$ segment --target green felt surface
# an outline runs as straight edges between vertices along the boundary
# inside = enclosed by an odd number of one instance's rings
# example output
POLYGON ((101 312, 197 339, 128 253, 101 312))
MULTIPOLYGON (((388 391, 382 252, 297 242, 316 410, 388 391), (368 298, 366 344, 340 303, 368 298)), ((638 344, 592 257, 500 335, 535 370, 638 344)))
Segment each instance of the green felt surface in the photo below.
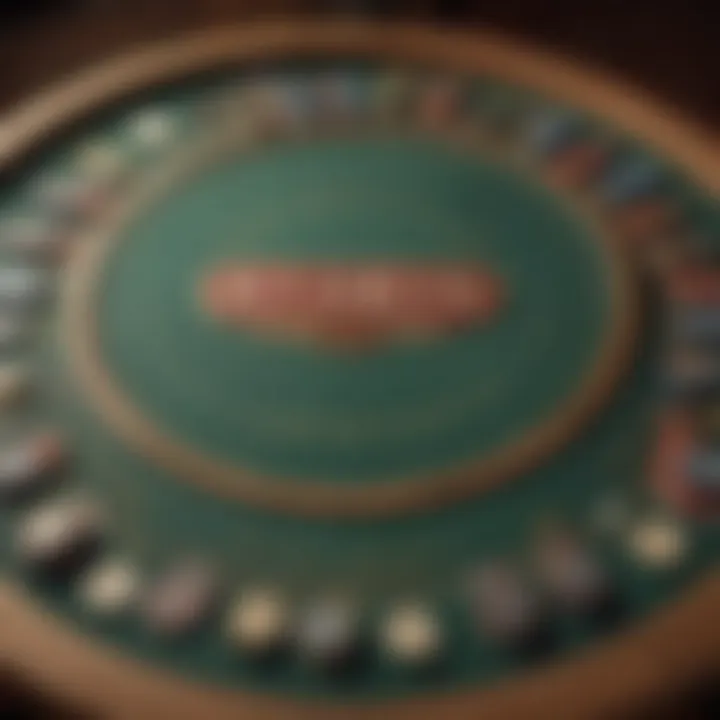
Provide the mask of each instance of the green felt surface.
POLYGON ((428 143, 397 140, 356 140, 265 151, 202 174, 131 225, 107 269, 99 313, 101 350, 120 386, 162 427, 205 451, 267 474, 336 481, 367 480, 435 470, 488 453, 541 423, 576 389, 608 331, 606 278, 597 239, 548 193, 503 170, 428 143), (274 341, 217 326, 198 306, 197 286, 207 271, 226 261, 429 263, 434 260, 479 262, 505 284, 510 299, 490 325, 432 343, 398 344, 366 354, 352 355, 274 341))
MULTIPOLYGON (((344 483, 392 482, 387 476, 441 467, 488 451, 536 424, 572 390, 594 356, 607 320, 606 278, 594 236, 569 207, 535 182, 489 160, 451 152, 444 144, 400 138, 323 141, 300 147, 274 147, 247 157, 234 157, 192 179, 131 224, 108 265, 99 310, 102 353, 121 385, 156 422, 203 451, 300 483, 309 476, 344 483), (222 259, 479 259, 508 284, 510 301, 491 326, 424 345, 388 347, 367 356, 344 357, 215 327, 197 309, 194 290, 205 268, 222 259)), ((358 594, 369 620, 392 599, 418 595, 437 605, 450 630, 449 657, 444 669, 423 686, 487 682, 523 667, 519 659, 495 649, 474 630, 461 590, 463 572, 478 561, 499 556, 523 557, 534 524, 549 513, 584 525, 595 502, 617 488, 641 506, 648 505, 642 480, 656 398, 657 322, 647 323, 634 369, 598 420, 551 460, 493 493, 437 512, 364 523, 313 520, 258 511, 176 481, 163 470, 130 451, 108 429, 76 386, 52 312, 31 358, 41 385, 24 417, 3 418, 3 430, 41 420, 59 425, 71 439, 75 457, 65 484, 91 490, 103 499, 112 516, 111 549, 131 555, 149 573, 181 554, 208 556, 221 568, 229 593, 247 582, 274 582, 300 600, 331 588, 358 594)), ((265 673, 236 658, 216 621, 179 647, 152 639, 132 617, 109 625, 87 615, 69 593, 25 577, 10 549, 10 532, 17 513, 0 515, 0 558, 7 572, 29 582, 39 598, 79 629, 133 655, 195 677, 236 687, 270 689, 279 693, 389 695, 418 691, 418 682, 372 654, 363 672, 338 685, 319 678, 290 661, 265 673)), ((598 551, 611 566, 630 620, 671 599, 717 555, 717 536, 710 527, 694 527, 692 555, 679 572, 657 575, 638 569, 615 542, 597 541, 598 551)), ((561 618, 553 629, 559 655, 601 634, 596 627, 561 618)), ((714 206, 679 175, 677 187, 707 215, 714 206)), ((86 136, 117 136, 126 107, 86 136)), ((163 104, 189 114, 196 101, 182 93, 163 97, 163 104)), ((7 187, 5 213, 24 202, 22 188, 7 187)), ((65 146, 44 160, 49 168, 66 162, 65 146)))

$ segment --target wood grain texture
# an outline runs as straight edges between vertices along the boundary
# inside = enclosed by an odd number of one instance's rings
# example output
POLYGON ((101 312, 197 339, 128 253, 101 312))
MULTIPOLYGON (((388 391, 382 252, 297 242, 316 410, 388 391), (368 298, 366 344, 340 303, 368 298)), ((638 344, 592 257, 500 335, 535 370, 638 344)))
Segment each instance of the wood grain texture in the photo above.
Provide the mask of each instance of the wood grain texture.
POLYGON ((400 720, 435 720, 442 716, 458 720, 516 720, 523 717, 538 720, 604 720, 626 716, 681 692, 699 680, 712 678, 720 666, 720 624, 714 621, 720 598, 720 573, 715 572, 692 590, 679 603, 660 612, 615 639, 606 642, 572 660, 536 669, 487 689, 467 689, 435 694, 421 692, 412 698, 348 706, 314 701, 295 701, 255 693, 220 690, 183 681, 164 672, 147 668, 72 633, 16 589, 0 585, 0 612, 6 623, 0 647, 0 666, 4 663, 31 679, 37 688, 87 713, 95 713, 105 719, 135 720, 141 718, 268 720, 400 720))

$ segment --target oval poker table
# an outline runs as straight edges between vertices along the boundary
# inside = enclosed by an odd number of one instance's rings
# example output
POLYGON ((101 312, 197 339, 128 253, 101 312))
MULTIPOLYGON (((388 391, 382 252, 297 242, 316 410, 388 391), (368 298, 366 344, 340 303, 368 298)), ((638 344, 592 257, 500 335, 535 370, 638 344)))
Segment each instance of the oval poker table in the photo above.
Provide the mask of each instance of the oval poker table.
POLYGON ((48 691, 102 717, 611 717, 680 689, 720 667, 717 517, 720 509, 720 217, 717 143, 681 117, 620 84, 494 36, 358 23, 276 23, 210 32, 155 46, 109 62, 24 103, 0 123, 0 568, 2 572, 0 658, 48 691))

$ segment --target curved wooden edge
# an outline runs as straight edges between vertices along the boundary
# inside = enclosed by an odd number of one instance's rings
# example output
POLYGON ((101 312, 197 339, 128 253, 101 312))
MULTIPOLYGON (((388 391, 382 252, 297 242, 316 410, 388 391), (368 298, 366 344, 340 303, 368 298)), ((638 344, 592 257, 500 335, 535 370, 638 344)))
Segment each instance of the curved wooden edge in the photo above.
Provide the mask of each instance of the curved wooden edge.
MULTIPOLYGON (((583 656, 485 690, 470 690, 354 708, 303 703, 219 690, 189 683, 119 657, 68 631, 26 597, 9 587, 0 587, 0 614, 4 619, 0 642, 0 661, 18 669, 42 687, 105 717, 131 718, 144 717, 282 718, 387 717, 391 712, 421 720, 447 715, 454 718, 609 718, 720 667, 720 624, 716 620, 720 597, 720 578, 717 571, 674 606, 668 608, 639 627, 583 656)), ((594 72, 575 68, 571 63, 486 33, 439 32, 416 26, 384 26, 361 23, 283 22, 220 30, 166 43, 112 61, 28 102, 0 123, 0 170, 21 159, 51 134, 106 104, 136 91, 228 62, 291 52, 351 52, 355 46, 384 57, 427 62, 459 71, 484 72, 530 86, 596 114, 671 156, 696 180, 720 196, 719 143, 678 112, 659 104, 642 92, 594 72)))
POLYGON ((720 669, 720 624, 715 619, 720 600, 720 572, 715 572, 674 605, 661 610, 640 625, 580 656, 531 671, 487 689, 458 689, 441 693, 422 693, 406 699, 352 704, 318 700, 296 700, 190 683, 159 670, 148 673, 143 666, 75 635, 21 592, 0 584, 0 614, 3 618, 0 664, 5 662, 50 695, 91 713, 101 709, 103 718, 161 717, 266 720, 287 718, 317 720, 339 718, 365 720, 395 717, 432 720, 442 717, 494 720, 532 717, 552 720, 617 717, 629 708, 644 708, 650 698, 659 701, 720 669))
POLYGON ((462 72, 482 72, 529 86, 592 112, 672 156, 704 185, 720 195, 720 181, 717 170, 720 153, 720 140, 676 109, 662 103, 645 91, 584 67, 579 69, 568 59, 532 48, 489 31, 439 30, 412 24, 397 25, 355 21, 314 21, 258 22, 198 33, 121 56, 49 90, 22 105, 0 123, 0 168, 12 163, 59 128, 64 127, 101 106, 140 90, 226 64, 285 54, 342 53, 362 52, 385 58, 426 63, 462 72))
MULTIPOLYGON (((639 300, 627 253, 598 226, 594 232, 608 283, 608 315, 597 356, 584 370, 582 377, 548 417, 486 455, 432 472, 385 478, 371 484, 339 484, 312 478, 269 477, 192 447, 156 424, 119 385, 105 361, 98 338, 98 298, 107 257, 115 250, 122 225, 176 184, 212 160, 227 154, 227 148, 237 143, 236 132, 232 127, 228 133, 213 133, 212 139, 182 154, 134 190, 107 218, 80 240, 63 278, 59 330, 70 370, 100 416, 131 448, 171 471, 176 478, 202 487, 227 498, 278 512, 299 515, 361 520, 427 511, 487 492, 545 461, 582 431, 613 396, 613 390, 630 367, 635 351, 640 318, 639 300)), ((573 212, 599 226, 591 212, 573 212)))

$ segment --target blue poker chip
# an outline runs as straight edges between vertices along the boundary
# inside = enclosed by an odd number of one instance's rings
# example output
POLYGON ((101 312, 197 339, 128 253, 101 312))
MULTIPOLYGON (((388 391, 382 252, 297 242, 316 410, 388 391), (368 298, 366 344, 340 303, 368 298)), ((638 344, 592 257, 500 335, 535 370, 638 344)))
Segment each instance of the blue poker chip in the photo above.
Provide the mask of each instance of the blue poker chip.
POLYGON ((691 455, 688 461, 688 474, 693 486, 698 489, 705 490, 720 491, 720 449, 710 449, 697 451, 691 455))
POLYGON ((526 132, 526 143, 529 149, 533 154, 543 158, 551 157, 560 153, 575 145, 580 140, 582 135, 580 123, 576 117, 567 113, 544 113, 531 119, 526 132))
POLYGON ((651 198, 662 190, 663 182, 663 175, 656 166, 649 162, 641 160, 626 161, 613 164, 602 181, 600 190, 602 198, 607 202, 614 205, 621 205, 651 198))

